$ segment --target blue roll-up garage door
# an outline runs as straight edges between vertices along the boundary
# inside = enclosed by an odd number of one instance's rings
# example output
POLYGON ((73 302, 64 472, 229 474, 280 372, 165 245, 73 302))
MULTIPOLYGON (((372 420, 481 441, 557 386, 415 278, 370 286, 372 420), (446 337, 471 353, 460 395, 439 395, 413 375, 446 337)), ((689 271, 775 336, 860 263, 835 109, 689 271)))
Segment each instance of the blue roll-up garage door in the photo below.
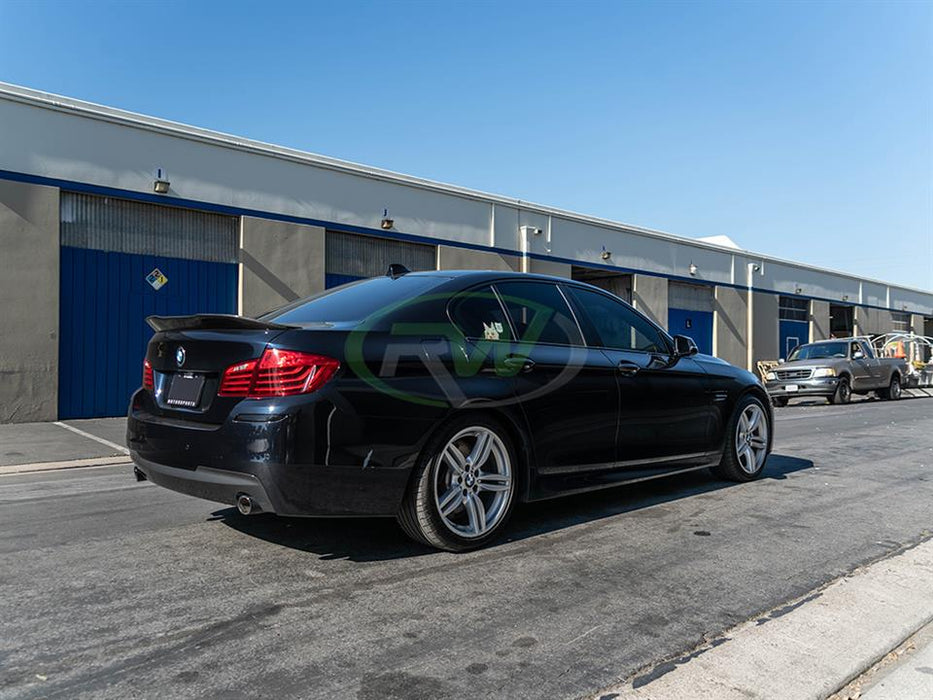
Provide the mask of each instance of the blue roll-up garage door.
POLYGON ((694 340, 700 352, 711 355, 713 351, 713 286, 697 285, 675 282, 670 282, 668 300, 668 331, 673 335, 686 335, 694 340))
POLYGON ((810 300, 798 297, 779 296, 779 334, 780 338, 779 358, 787 358, 791 351, 798 345, 809 342, 810 329, 809 324, 810 300))
POLYGON ((198 313, 237 313, 237 218, 175 208, 80 194, 62 193, 62 242, 60 263, 59 418, 83 418, 125 415, 130 396, 141 383, 141 364, 152 332, 144 320, 149 315, 180 315, 198 313))

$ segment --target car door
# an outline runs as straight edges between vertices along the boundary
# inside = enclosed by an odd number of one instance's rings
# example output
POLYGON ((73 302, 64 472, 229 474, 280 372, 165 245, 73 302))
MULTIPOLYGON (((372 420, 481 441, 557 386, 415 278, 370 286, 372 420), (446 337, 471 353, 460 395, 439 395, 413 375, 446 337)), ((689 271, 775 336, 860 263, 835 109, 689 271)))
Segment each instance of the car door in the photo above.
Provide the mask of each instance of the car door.
POLYGON ((618 467, 630 473, 633 478, 704 461, 704 457, 717 449, 713 445, 713 410, 707 375, 697 361, 687 356, 674 360, 668 338, 655 326, 622 301, 596 290, 568 285, 565 290, 573 303, 589 345, 599 346, 615 367, 620 393, 620 418, 618 444, 618 467))
POLYGON ((546 281, 502 280, 493 284, 507 312, 513 340, 504 363, 511 368, 515 394, 526 417, 538 472, 543 475, 613 468, 616 457, 616 436, 618 425, 619 394, 614 365, 603 353, 586 346, 576 320, 563 294, 556 284, 546 281))
POLYGON ((881 388, 886 387, 887 383, 883 374, 881 361, 877 357, 872 349, 866 341, 859 341, 859 345, 863 354, 865 362, 869 369, 872 387, 877 388, 881 388))
POLYGON ((865 390, 872 387, 874 383, 870 363, 869 356, 865 354, 860 342, 854 340, 849 342, 849 355, 852 374, 852 389, 858 391, 865 390), (862 355, 856 359, 857 354, 862 355))

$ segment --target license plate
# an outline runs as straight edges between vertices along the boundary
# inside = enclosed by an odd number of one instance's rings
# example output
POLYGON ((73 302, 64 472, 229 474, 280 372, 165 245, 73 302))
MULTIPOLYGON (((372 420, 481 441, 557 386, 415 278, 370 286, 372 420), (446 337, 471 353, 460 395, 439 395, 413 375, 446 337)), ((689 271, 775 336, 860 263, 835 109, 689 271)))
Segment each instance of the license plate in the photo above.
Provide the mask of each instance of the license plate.
POLYGON ((166 402, 169 405, 190 408, 197 407, 202 392, 204 381, 204 376, 190 373, 180 373, 174 375, 167 395, 166 402))
POLYGON ((790 393, 797 392, 798 390, 798 385, 785 385, 784 389, 785 391, 790 393))

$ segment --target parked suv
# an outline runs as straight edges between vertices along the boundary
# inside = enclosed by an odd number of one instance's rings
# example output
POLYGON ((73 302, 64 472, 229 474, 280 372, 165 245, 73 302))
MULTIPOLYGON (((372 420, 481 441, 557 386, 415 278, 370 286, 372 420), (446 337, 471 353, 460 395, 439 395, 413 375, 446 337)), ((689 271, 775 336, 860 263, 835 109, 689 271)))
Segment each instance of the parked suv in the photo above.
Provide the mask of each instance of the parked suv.
POLYGON ((883 399, 895 400, 900 398, 903 378, 908 374, 906 360, 890 358, 877 358, 869 342, 860 338, 849 338, 823 341, 801 345, 792 351, 786 361, 765 375, 766 388, 776 406, 785 406, 790 398, 798 397, 824 396, 833 404, 848 403, 853 393, 864 394, 874 391, 883 399))

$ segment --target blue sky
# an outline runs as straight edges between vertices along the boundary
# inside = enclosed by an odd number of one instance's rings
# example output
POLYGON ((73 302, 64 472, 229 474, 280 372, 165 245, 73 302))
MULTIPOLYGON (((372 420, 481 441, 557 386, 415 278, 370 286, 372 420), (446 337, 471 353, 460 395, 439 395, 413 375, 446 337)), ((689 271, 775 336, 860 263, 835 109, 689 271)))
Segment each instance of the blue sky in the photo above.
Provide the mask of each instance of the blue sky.
POLYGON ((53 3, 0 0, 0 80, 416 175, 690 236, 725 234, 756 251, 933 290, 933 1, 869 3, 534 2, 220 3, 53 3))

